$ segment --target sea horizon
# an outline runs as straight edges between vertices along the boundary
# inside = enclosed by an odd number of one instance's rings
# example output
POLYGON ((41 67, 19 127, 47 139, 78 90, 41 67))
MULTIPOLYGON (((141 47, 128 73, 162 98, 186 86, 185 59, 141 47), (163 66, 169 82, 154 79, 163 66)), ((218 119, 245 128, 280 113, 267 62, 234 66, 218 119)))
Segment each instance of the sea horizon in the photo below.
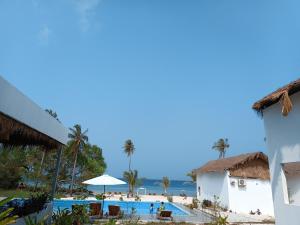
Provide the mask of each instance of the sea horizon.
MULTIPOLYGON (((170 185, 168 189, 167 188, 167 193, 170 195, 177 195, 186 194, 187 196, 194 197, 196 196, 196 185, 193 181, 187 180, 181 180, 173 179, 175 180, 170 180, 170 185)), ((164 190, 161 184, 161 179, 142 178, 142 183, 135 188, 135 192, 139 191, 139 194, 145 194, 145 190, 147 194, 153 194, 160 195, 164 193, 164 190)), ((120 192, 124 193, 128 192, 128 185, 124 184, 126 185, 106 186, 106 192, 120 192)), ((103 191, 103 187, 99 186, 87 185, 88 190, 92 191, 96 193, 102 193, 103 191)), ((122 179, 124 178, 119 178, 122 179)))

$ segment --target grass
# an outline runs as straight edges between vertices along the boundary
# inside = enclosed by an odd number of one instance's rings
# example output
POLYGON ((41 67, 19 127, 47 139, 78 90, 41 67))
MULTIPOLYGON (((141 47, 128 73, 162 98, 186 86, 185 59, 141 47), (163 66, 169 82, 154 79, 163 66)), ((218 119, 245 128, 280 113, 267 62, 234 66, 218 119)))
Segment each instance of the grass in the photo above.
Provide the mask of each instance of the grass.
POLYGON ((4 189, 0 189, 0 197, 12 197, 10 196, 17 198, 26 198, 30 197, 31 192, 25 190, 15 189, 10 189, 8 190, 4 189))

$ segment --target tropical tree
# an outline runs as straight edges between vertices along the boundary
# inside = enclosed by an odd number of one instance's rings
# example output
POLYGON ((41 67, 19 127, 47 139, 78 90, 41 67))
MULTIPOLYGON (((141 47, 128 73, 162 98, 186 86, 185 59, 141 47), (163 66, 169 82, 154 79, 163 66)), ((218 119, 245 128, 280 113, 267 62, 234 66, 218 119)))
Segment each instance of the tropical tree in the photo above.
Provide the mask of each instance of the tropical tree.
POLYGON ((78 165, 79 163, 79 169, 80 179, 81 181, 92 178, 93 177, 101 175, 105 172, 106 168, 106 164, 104 160, 104 158, 102 154, 102 149, 96 145, 92 145, 88 143, 84 146, 83 150, 79 156, 79 160, 78 165))
POLYGON ((59 122, 60 122, 60 121, 56 112, 51 109, 45 109, 45 111, 49 114, 59 122))
POLYGON ((127 139, 129 140, 126 140, 123 149, 124 147, 124 152, 126 153, 129 158, 129 171, 131 171, 131 157, 133 154, 135 150, 135 147, 132 141, 133 140, 127 139))
POLYGON ((26 160, 24 160, 26 157, 26 153, 21 148, 17 147, 5 147, 1 146, 0 151, 0 188, 8 189, 17 187, 20 181, 22 181, 24 175, 27 169, 26 160))
POLYGON ((70 132, 68 136, 70 139, 69 147, 72 152, 72 155, 74 155, 74 160, 72 174, 71 189, 70 187, 71 197, 72 195, 74 182, 75 180, 76 165, 77 163, 78 153, 83 150, 84 145, 88 142, 88 138, 87 134, 88 130, 82 131, 81 125, 77 124, 72 128, 69 128, 70 132))
POLYGON ((217 142, 216 141, 212 147, 212 149, 219 151, 219 159, 221 158, 225 158, 226 149, 229 148, 230 144, 229 146, 228 139, 226 138, 224 139, 223 138, 219 139, 217 142))
POLYGON ((191 178, 193 182, 196 182, 196 173, 194 170, 192 171, 188 173, 187 172, 187 176, 191 178))
POLYGON ((162 180, 162 184, 165 194, 167 194, 167 189, 168 189, 170 185, 170 181, 168 177, 163 177, 162 180))
POLYGON ((134 192, 134 190, 138 183, 138 171, 136 170, 128 170, 130 171, 125 171, 123 175, 124 179, 127 181, 129 188, 129 193, 132 195, 134 192))
MULTIPOLYGON (((43 170, 44 160, 45 162, 45 157, 47 153, 47 149, 45 148, 44 147, 42 156, 41 158, 39 171, 37 175, 38 178, 41 176, 43 170)), ((48 114, 54 118, 59 122, 60 122, 60 121, 56 112, 51 109, 45 109, 45 110, 48 114)), ((38 183, 38 179, 37 180, 36 178, 35 188, 36 190, 38 183)), ((40 149, 37 150, 40 151, 40 149)))

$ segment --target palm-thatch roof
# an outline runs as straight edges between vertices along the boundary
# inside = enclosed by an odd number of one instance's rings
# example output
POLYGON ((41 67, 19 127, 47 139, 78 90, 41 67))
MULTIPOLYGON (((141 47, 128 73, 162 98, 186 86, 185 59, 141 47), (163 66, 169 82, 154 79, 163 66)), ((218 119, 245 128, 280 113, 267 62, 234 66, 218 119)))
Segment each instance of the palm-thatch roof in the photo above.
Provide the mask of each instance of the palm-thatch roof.
POLYGON ((286 175, 291 176, 299 176, 300 174, 300 163, 298 162, 290 162, 292 163, 287 163, 283 164, 283 168, 286 175))
POLYGON ((234 176, 248 178, 252 178, 269 179, 270 175, 269 174, 268 157, 264 153, 260 152, 256 152, 252 153, 244 154, 233 157, 224 158, 207 162, 204 166, 194 170, 197 173, 203 174, 213 172, 222 172, 229 171, 231 176, 234 176))
POLYGON ((53 149, 66 144, 68 139, 68 131, 64 126, 40 107, 0 76, 0 143, 7 145, 23 146, 30 145, 35 145, 42 146, 48 149, 53 149))
POLYGON ((0 112, 0 143, 5 144, 3 145, 20 146, 41 146, 46 149, 56 149, 60 146, 62 145, 62 144, 48 136, 35 130, 20 122, 19 122, 0 112))
POLYGON ((282 114, 287 117, 288 113, 292 110, 292 103, 289 97, 290 96, 299 91, 300 91, 300 79, 298 79, 280 88, 258 101, 253 104, 252 108, 258 112, 258 113, 262 114, 263 110, 272 105, 278 102, 280 102, 282 106, 282 114))

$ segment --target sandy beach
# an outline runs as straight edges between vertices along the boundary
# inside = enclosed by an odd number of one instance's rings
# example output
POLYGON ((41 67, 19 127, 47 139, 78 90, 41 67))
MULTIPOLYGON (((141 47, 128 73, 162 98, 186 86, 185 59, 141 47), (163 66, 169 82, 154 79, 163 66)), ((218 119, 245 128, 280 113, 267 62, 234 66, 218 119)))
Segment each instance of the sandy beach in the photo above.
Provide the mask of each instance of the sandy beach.
MULTIPOLYGON (((166 196, 160 195, 139 195, 141 201, 150 202, 168 202, 168 200, 166 196)), ((114 194, 112 195, 106 195, 106 200, 120 200, 121 196, 123 199, 123 201, 135 201, 135 198, 133 197, 127 198, 127 196, 123 194, 122 195, 118 194, 114 194)), ((172 195, 174 204, 175 203, 184 204, 191 204, 193 198, 191 197, 173 196, 172 195)), ((94 197, 89 197, 85 200, 96 200, 96 198, 94 197)), ((74 198, 72 197, 67 197, 65 198, 60 198, 63 199, 67 199, 69 200, 74 198)))

